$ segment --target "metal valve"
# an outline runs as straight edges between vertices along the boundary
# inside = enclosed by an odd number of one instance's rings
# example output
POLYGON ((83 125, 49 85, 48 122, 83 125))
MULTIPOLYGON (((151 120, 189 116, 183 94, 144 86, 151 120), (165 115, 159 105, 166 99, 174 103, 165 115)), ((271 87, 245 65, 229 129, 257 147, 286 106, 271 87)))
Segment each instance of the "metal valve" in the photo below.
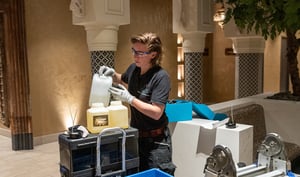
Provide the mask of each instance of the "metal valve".
POLYGON ((236 166, 232 158, 231 152, 229 148, 222 145, 216 145, 210 155, 207 159, 206 164, 204 169, 205 177, 251 177, 255 176, 264 177, 272 177, 279 176, 281 177, 286 176, 286 172, 289 170, 288 167, 289 162, 286 155, 284 144, 281 138, 278 134, 274 133, 268 133, 265 138, 257 150, 258 154, 258 162, 250 165, 246 166, 240 168, 236 166))

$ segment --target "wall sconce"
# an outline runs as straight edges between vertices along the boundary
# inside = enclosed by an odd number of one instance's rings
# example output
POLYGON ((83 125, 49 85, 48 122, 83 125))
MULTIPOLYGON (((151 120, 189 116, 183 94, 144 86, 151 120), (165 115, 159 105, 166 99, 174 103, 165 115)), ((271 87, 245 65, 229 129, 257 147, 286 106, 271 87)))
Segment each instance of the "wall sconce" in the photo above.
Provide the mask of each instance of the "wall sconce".
POLYGON ((178 82, 178 95, 177 95, 180 99, 180 97, 184 97, 184 82, 178 82))
POLYGON ((181 46, 178 46, 177 49, 177 62, 180 62, 178 63, 183 62, 184 59, 183 50, 181 46))
POLYGON ((177 79, 180 81, 184 79, 184 65, 182 64, 178 64, 177 67, 177 79))
POLYGON ((178 45, 182 45, 183 41, 183 36, 180 34, 178 34, 177 37, 177 43, 178 45))
POLYGON ((218 23, 218 24, 223 30, 224 25, 225 15, 225 9, 223 5, 222 6, 222 7, 216 11, 215 16, 214 14, 213 20, 218 23))
POLYGON ((183 40, 183 38, 181 34, 178 34, 177 37, 177 71, 178 89, 177 96, 179 97, 183 97, 184 95, 184 54, 182 46, 183 40))

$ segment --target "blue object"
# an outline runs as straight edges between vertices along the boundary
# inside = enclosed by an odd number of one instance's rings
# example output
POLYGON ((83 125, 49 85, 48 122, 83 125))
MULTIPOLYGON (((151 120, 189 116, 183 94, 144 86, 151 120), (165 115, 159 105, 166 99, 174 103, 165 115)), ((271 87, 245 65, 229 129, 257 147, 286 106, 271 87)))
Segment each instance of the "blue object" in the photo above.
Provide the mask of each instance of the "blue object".
POLYGON ((295 174, 293 172, 289 171, 288 170, 287 175, 290 177, 295 177, 295 174))
POLYGON ((181 121, 192 120, 192 103, 191 101, 179 100, 174 100, 172 101, 167 103, 166 105, 165 112, 168 118, 169 122, 176 122, 181 121))
POLYGON ((186 100, 171 100, 166 104, 166 108, 165 111, 168 118, 169 122, 176 122, 181 121, 192 120, 192 111, 193 111, 201 118, 207 119, 210 120, 219 120, 219 121, 223 120, 228 117, 226 114, 220 113, 215 113, 205 104, 201 104, 186 100))
POLYGON ((154 168, 152 169, 141 172, 131 175, 127 176, 128 177, 173 177, 173 176, 167 173, 160 170, 161 169, 154 168))
POLYGON ((221 121, 229 117, 227 116, 229 115, 222 113, 215 113, 215 115, 213 119, 213 120, 217 120, 221 121))
POLYGON ((201 104, 193 103, 192 108, 195 113, 202 118, 205 118, 210 120, 214 120, 215 114, 207 105, 203 104, 201 104))

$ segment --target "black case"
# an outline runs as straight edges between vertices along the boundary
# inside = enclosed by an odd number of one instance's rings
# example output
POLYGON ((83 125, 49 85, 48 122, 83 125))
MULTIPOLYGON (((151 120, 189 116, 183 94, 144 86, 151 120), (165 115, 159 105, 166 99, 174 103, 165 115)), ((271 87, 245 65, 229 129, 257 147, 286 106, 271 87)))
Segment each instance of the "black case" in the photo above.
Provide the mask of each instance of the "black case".
MULTIPOLYGON (((59 137, 60 159, 60 170, 61 176, 66 177, 94 177, 96 172, 96 154, 97 138, 98 134, 91 134, 84 138, 74 139, 70 139, 67 134, 60 134, 59 137)), ((108 133, 102 136, 101 141, 101 170, 103 173, 107 173, 123 168, 121 167, 122 161, 122 134, 119 130, 114 132, 108 133)), ((137 129, 133 128, 125 129, 126 135, 126 151, 125 155, 126 169, 126 174, 128 175, 136 173, 139 171, 138 140, 138 133, 137 129)))

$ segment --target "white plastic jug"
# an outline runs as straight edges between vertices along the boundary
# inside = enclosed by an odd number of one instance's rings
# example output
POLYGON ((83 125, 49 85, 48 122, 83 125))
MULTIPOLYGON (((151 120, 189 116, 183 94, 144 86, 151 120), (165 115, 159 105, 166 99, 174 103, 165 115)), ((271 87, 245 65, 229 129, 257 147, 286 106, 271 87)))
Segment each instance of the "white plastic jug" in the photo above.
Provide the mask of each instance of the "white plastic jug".
POLYGON ((93 103, 102 103, 105 105, 103 106, 108 106, 109 104, 111 93, 110 95, 109 89, 112 85, 112 77, 101 75, 100 75, 96 73, 93 76, 91 89, 89 101, 89 106, 92 106, 93 103))
POLYGON ((123 128, 125 129, 129 127, 128 114, 128 109, 127 107, 123 105, 121 101, 111 101, 109 107, 107 107, 109 111, 110 121, 110 126, 113 127, 118 127, 123 128))
POLYGON ((91 108, 87 110, 87 129, 92 133, 97 133, 101 132, 104 128, 109 128, 110 126, 110 120, 109 111, 106 107, 105 108, 103 103, 93 103, 91 108))

